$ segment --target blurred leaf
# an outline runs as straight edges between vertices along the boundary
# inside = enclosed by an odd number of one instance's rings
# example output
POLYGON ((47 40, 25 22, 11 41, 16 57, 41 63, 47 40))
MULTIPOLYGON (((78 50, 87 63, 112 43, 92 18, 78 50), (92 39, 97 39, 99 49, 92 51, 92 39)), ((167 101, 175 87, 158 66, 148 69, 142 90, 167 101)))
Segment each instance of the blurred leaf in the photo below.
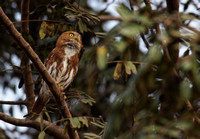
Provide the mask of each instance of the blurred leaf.
POLYGON ((40 39, 42 39, 48 36, 53 36, 55 31, 55 25, 52 23, 42 22, 41 26, 40 27, 39 33, 40 39))
POLYGON ((140 32, 144 32, 146 28, 143 26, 142 26, 138 24, 133 23, 126 25, 122 27, 121 26, 120 32, 121 34, 127 37, 130 37, 131 38, 139 34, 140 32))
POLYGON ((87 26, 80 18, 78 22, 79 29, 81 33, 86 32, 87 32, 87 26))
POLYGON ((44 139, 45 135, 45 132, 43 131, 39 133, 38 139, 44 139))
POLYGON ((125 61, 124 64, 126 73, 129 75, 132 73, 135 74, 137 73, 136 66, 130 61, 125 61))
POLYGON ((129 8, 122 4, 120 4, 118 8, 117 6, 117 12, 119 13, 123 20, 128 21, 132 19, 132 13, 129 8))
POLYGON ((107 55, 107 50, 105 46, 100 46, 98 47, 97 48, 97 65, 100 70, 105 69, 106 65, 107 57, 106 59, 107 55))
POLYGON ((180 86, 181 94, 184 99, 190 99, 191 95, 191 86, 190 88, 191 83, 187 81, 182 81, 180 86))
POLYGON ((182 65, 181 63, 181 68, 182 66, 184 70, 187 71, 192 69, 193 67, 194 62, 193 64, 191 61, 187 60, 186 61, 183 61, 182 65))
POLYGON ((121 74, 122 70, 122 63, 117 63, 113 76, 114 80, 118 80, 121 76, 122 78, 122 72, 121 74))
POLYGON ((180 136, 181 135, 181 131, 176 129, 169 129, 168 134, 170 136, 176 138, 180 136))
POLYGON ((152 61, 153 62, 157 62, 161 60, 162 53, 161 52, 161 47, 159 46, 152 46, 154 47, 150 47, 149 52, 149 56, 148 60, 152 61))
POLYGON ((188 121, 178 121, 176 124, 177 128, 179 128, 181 130, 187 130, 191 128, 192 127, 192 123, 188 121))
POLYGON ((124 52, 124 51, 126 48, 126 42, 124 41, 118 41, 120 42, 116 42, 115 41, 114 46, 116 49, 117 50, 120 52, 124 52))

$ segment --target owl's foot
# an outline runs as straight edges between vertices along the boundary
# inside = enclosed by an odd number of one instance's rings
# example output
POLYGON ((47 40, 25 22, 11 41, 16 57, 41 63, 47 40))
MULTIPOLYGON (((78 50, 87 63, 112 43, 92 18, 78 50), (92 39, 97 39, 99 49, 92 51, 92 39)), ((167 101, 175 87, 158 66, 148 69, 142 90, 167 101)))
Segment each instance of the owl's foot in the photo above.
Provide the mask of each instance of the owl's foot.
POLYGON ((63 87, 59 87, 59 90, 62 91, 63 89, 63 87))
POLYGON ((65 94, 65 92, 61 92, 64 97, 65 100, 67 98, 65 94))

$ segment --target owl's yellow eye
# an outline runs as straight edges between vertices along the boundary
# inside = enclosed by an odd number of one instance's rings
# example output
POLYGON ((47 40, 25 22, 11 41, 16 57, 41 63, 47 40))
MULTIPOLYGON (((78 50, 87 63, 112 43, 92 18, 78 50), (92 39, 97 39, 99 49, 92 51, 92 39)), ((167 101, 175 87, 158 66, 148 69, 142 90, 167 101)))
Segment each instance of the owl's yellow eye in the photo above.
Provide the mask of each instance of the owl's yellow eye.
POLYGON ((70 33, 69 36, 72 37, 75 35, 72 33, 70 33))

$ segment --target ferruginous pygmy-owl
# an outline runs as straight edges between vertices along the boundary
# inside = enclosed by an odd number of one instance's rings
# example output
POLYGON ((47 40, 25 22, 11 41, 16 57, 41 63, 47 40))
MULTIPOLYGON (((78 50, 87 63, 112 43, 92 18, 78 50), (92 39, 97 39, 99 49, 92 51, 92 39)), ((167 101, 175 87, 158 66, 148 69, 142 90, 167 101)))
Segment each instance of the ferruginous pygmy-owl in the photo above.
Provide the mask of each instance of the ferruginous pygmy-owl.
MULTIPOLYGON (((53 77, 60 88, 66 89, 74 79, 75 75, 77 74, 79 59, 78 55, 83 46, 81 40, 81 36, 79 33, 72 31, 69 31, 62 33, 59 37, 57 41, 56 46, 50 53, 47 58, 44 64, 45 64, 46 67, 51 76, 53 77)), ((36 101, 33 107, 32 112, 36 113, 37 114, 41 113, 42 110, 51 97, 52 96, 48 86, 43 80, 42 82, 42 86, 40 90, 40 92, 36 101)))

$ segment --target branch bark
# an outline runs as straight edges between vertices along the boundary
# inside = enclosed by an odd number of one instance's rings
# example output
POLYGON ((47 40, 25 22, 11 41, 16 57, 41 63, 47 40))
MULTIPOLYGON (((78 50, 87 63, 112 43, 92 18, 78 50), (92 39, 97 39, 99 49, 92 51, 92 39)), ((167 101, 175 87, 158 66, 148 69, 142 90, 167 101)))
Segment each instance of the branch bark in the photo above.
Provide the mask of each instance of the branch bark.
MULTIPOLYGON (((38 70, 42 77, 49 87, 54 97, 63 117, 66 118, 70 118, 72 117, 68 107, 64 99, 62 94, 61 94, 59 89, 53 78, 51 77, 43 63, 41 61, 37 54, 34 52, 30 45, 22 36, 17 30, 13 24, 5 14, 1 7, 0 8, 0 20, 2 23, 4 25, 15 40, 20 46, 24 51, 29 58, 30 58, 34 65, 37 69, 38 70)), ((74 131, 73 133, 72 134, 74 135, 73 138, 79 138, 78 132, 74 131)))
MULTIPOLYGON (((0 119, 4 121, 5 122, 18 126, 20 126, 31 127, 40 131, 41 131, 40 127, 40 123, 41 124, 39 119, 38 119, 34 121, 33 120, 21 119, 14 118, 5 114, 1 112, 0 113, 0 119)), ((45 120, 43 120, 43 125, 46 133, 50 135, 54 136, 58 138, 66 139, 70 139, 70 138, 67 132, 65 133, 63 128, 59 126, 57 126, 52 123, 45 120)))
POLYGON ((26 105, 26 102, 24 101, 0 101, 0 104, 4 104, 15 105, 26 105))
MULTIPOLYGON (((22 55, 21 66, 24 67, 23 73, 23 77, 25 86, 26 100, 27 108, 29 113, 32 109, 33 105, 35 102, 35 96, 33 84, 34 86, 34 84, 32 76, 32 71, 29 58, 28 58, 24 52, 22 52, 22 55)), ((30 0, 22 0, 21 13, 21 20, 26 20, 26 22, 22 22, 21 25, 21 33, 27 35, 29 34, 29 21, 28 23, 29 17, 29 8, 30 0)))

